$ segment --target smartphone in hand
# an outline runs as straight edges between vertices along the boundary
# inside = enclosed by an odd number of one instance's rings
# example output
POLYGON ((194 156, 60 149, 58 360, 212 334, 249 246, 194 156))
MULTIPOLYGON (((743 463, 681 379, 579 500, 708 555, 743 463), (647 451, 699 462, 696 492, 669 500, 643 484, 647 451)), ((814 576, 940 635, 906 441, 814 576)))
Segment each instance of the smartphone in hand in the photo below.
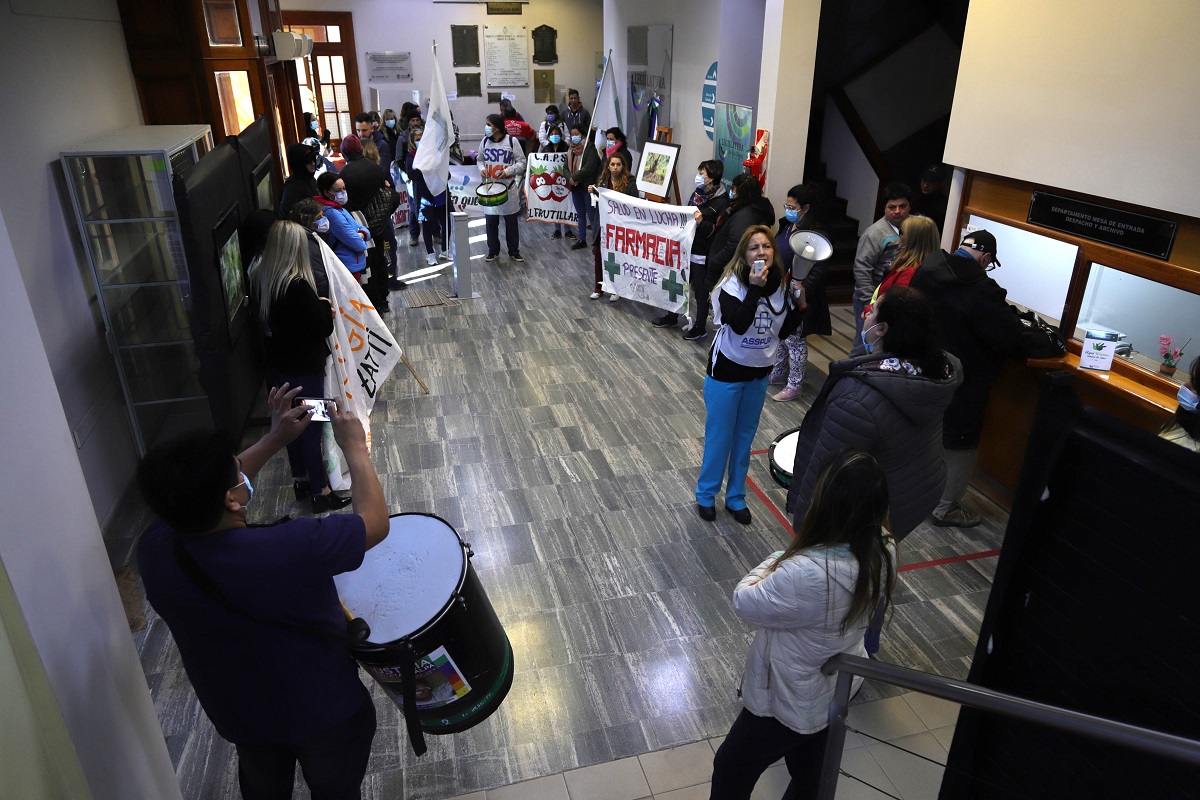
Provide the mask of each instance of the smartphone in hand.
POLYGON ((297 407, 302 405, 313 409, 313 413, 311 418, 313 421, 330 422, 329 405, 335 402, 332 398, 322 398, 296 397, 293 402, 293 406, 297 407))

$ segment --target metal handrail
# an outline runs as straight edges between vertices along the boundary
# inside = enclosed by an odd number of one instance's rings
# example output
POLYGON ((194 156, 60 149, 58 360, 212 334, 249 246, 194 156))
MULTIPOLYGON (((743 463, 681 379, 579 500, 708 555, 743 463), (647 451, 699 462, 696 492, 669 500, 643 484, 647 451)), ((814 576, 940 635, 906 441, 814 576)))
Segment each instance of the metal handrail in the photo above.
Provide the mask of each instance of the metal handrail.
POLYGON ((944 699, 963 705, 1054 728, 1155 755, 1200 766, 1200 741, 1036 702, 957 680, 843 653, 834 656, 823 665, 822 672, 827 675, 837 674, 838 678, 829 714, 829 727, 818 800, 832 800, 836 789, 845 738, 845 718, 848 711, 853 676, 857 675, 944 699))

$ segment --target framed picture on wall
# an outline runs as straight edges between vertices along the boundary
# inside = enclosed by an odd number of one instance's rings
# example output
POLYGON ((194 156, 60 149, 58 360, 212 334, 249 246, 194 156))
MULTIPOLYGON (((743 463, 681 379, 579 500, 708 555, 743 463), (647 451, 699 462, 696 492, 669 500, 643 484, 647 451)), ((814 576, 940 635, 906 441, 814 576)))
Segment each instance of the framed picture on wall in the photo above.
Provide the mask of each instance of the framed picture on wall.
POLYGON ((668 193, 681 145, 656 141, 648 141, 643 144, 642 154, 636 177, 636 187, 647 194, 665 197, 668 193))
POLYGON ((247 285, 238 232, 240 217, 237 206, 233 205, 222 216, 213 229, 214 252, 216 256, 216 267, 220 276, 226 311, 230 345, 236 340, 238 330, 244 322, 248 307, 246 303, 247 285))

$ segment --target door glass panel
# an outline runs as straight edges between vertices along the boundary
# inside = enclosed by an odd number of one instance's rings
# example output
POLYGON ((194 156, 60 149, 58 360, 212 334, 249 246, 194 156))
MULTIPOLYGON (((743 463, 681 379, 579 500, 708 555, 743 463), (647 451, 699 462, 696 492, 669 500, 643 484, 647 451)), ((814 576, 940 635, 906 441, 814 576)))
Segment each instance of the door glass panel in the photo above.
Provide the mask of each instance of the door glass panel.
POLYGON ((331 59, 333 75, 332 79, 334 83, 346 83, 344 60, 342 56, 333 56, 331 59))
POLYGON ((329 56, 318 56, 317 60, 319 81, 324 84, 333 82, 329 56))
POLYGON ((349 113, 340 113, 338 116, 340 127, 342 137, 343 136, 353 133, 354 129, 351 122, 351 117, 349 113))
POLYGON ((336 98, 337 108, 338 112, 349 111, 348 93, 345 85, 336 85, 334 88, 336 98))
POLYGON ((242 46, 242 39, 236 5, 233 0, 204 0, 203 7, 209 43, 212 46, 242 46))
POLYGON ((340 30, 340 26, 327 26, 325 29, 327 37, 326 41, 333 43, 341 43, 340 30))
POLYGON ((990 272, 989 276, 1008 292, 1008 300, 1025 308, 1033 310, 1057 326, 1060 322, 1078 249, 1076 245, 972 215, 967 226, 960 233, 959 242, 971 231, 986 230, 994 235, 997 241, 997 255, 1003 266, 990 272))
POLYGON ((249 82, 249 73, 245 71, 214 72, 226 135, 231 135, 239 133, 255 120, 249 82))

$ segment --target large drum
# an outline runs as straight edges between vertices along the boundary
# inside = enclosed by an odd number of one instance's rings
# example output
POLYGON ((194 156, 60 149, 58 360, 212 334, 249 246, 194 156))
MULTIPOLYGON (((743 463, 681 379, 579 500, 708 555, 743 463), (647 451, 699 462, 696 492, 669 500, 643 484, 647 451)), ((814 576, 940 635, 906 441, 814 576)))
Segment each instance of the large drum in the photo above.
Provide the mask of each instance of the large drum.
POLYGON ((507 203, 509 189, 508 185, 500 183, 484 183, 476 189, 477 198, 480 206, 487 208, 494 208, 502 206, 507 203))
POLYGON ((793 478, 792 472, 794 468, 800 428, 798 427, 781 434, 769 445, 768 454, 771 476, 782 488, 790 488, 793 478))
POLYGON ((353 615, 366 621, 371 631, 366 641, 352 646, 354 656, 406 716, 415 749, 424 752, 419 733, 447 734, 465 730, 484 720, 499 707, 512 685, 513 657, 510 643, 469 560, 472 552, 450 525, 432 514, 406 513, 392 516, 389 537, 368 552, 360 569, 334 577, 341 600, 353 615), (406 691, 413 698, 411 707, 405 707, 406 691))

